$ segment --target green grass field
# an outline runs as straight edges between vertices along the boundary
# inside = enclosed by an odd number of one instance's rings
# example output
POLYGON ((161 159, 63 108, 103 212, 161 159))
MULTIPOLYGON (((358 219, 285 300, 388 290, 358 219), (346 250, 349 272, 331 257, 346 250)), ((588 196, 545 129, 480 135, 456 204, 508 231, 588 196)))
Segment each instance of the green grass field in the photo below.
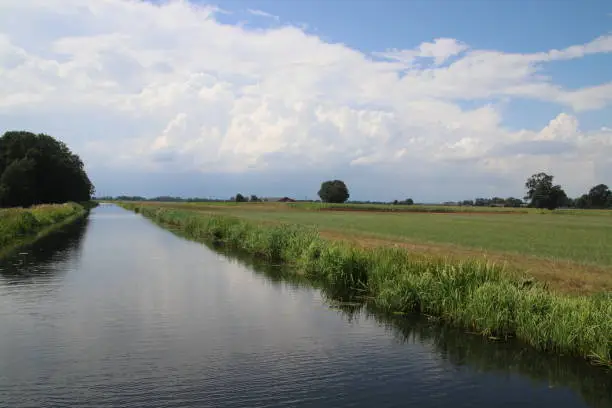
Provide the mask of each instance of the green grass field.
POLYGON ((362 211, 294 211, 289 208, 284 209, 278 206, 273 209, 263 206, 259 208, 247 204, 230 206, 223 208, 191 203, 190 208, 209 211, 217 211, 252 220, 267 221, 275 221, 316 226, 323 230, 334 230, 349 233, 353 232, 370 235, 422 243, 455 245, 483 250, 510 252, 545 258, 565 259, 577 262, 607 266, 612 266, 612 218, 606 214, 592 214, 588 217, 577 216, 573 214, 544 214, 528 213, 506 214, 491 214, 385 213, 362 211))
MULTIPOLYGON (((598 364, 612 366, 612 356, 610 348, 612 301, 610 294, 572 295, 549 289, 548 285, 515 276, 497 265, 477 260, 467 262, 433 257, 423 257, 401 248, 379 247, 364 247, 347 242, 341 236, 333 240, 320 231, 323 223, 348 236, 355 235, 354 228, 363 228, 367 231, 393 228, 412 219, 421 220, 420 228, 425 232, 428 218, 421 214, 389 214, 293 211, 260 211, 238 207, 216 211, 213 207, 148 203, 132 203, 123 205, 168 227, 180 229, 188 237, 195 240, 221 243, 230 248, 239 249, 272 262, 285 262, 294 266, 293 271, 315 282, 323 282, 336 293, 350 293, 366 299, 382 311, 404 313, 425 313, 483 335, 498 338, 516 337, 538 349, 565 354, 580 355, 598 364), (320 228, 304 227, 315 224, 320 228)), ((458 228, 485 235, 491 230, 475 227, 473 215, 455 215, 448 224, 437 224, 437 234, 458 228)), ((554 238, 555 233, 574 225, 568 220, 555 230, 550 230, 545 237, 554 238)), ((513 239, 522 240, 515 223, 512 230, 506 225, 504 233, 514 232, 513 239)), ((425 214, 430 217, 447 218, 446 214, 435 215, 425 214)), ((544 219, 551 220, 558 217, 540 216, 544 219)), ((520 219, 524 215, 509 215, 520 219)))
POLYGON ((551 212, 528 209, 518 209, 510 213, 498 213, 505 209, 489 208, 486 212, 468 213, 465 206, 458 210, 440 214, 440 209, 448 210, 449 207, 436 207, 433 212, 380 212, 368 205, 360 206, 352 205, 350 210, 328 211, 309 203, 282 204, 274 203, 149 203, 139 204, 234 216, 245 220, 267 223, 279 222, 307 226, 315 226, 329 239, 349 240, 364 246, 403 246, 413 252, 452 258, 486 258, 494 262, 504 264, 510 271, 524 273, 550 283, 555 288, 566 292, 587 293, 612 290, 612 211, 564 210, 551 212))

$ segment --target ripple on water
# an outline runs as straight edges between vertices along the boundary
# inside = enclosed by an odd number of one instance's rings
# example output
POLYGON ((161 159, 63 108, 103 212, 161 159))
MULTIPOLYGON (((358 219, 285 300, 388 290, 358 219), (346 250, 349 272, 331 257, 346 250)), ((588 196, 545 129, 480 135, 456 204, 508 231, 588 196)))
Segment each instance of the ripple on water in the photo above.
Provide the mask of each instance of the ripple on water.
POLYGON ((576 407, 597 406, 611 401, 599 385, 605 381, 582 366, 566 365, 533 353, 490 344, 444 329, 434 329, 422 323, 381 320, 361 311, 349 317, 345 312, 327 307, 316 290, 274 281, 263 272, 226 258, 198 244, 187 242, 132 213, 110 206, 94 208, 90 220, 53 239, 49 238, 0 265, 0 406, 13 407, 337 407, 465 407, 469 406, 576 407), (549 381, 558 382, 559 386, 550 390, 549 381))

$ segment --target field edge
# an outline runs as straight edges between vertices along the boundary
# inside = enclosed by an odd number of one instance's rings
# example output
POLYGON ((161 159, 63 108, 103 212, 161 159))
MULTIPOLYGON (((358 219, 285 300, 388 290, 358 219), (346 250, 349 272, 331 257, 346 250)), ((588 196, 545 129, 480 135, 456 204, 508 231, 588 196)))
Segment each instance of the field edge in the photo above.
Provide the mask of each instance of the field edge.
POLYGON ((226 215, 204 214, 187 210, 172 210, 159 207, 120 203, 119 205, 159 222, 180 228, 190 238, 201 241, 221 241, 228 245, 271 260, 280 260, 294 264, 308 277, 324 280, 333 285, 367 292, 377 306, 390 312, 418 312, 432 315, 494 338, 515 337, 540 350, 578 355, 596 364, 612 366, 612 323, 609 318, 612 313, 612 297, 605 294, 569 297, 550 291, 537 282, 517 280, 504 275, 498 266, 475 261, 460 263, 445 262, 438 259, 413 259, 407 251, 394 249, 365 249, 323 239, 315 229, 288 225, 268 226, 226 215))

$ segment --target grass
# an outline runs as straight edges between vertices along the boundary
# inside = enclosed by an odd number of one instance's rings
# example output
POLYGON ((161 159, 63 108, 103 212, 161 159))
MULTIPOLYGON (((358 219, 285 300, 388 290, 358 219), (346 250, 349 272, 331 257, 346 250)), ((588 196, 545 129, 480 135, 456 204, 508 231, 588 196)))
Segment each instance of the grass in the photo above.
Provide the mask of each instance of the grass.
POLYGON ((342 204, 310 202, 297 202, 295 203, 288 203, 288 206, 300 209, 320 211, 331 210, 347 210, 362 211, 385 212, 423 212, 427 213, 472 212, 509 212, 526 213, 529 209, 522 208, 486 207, 458 206, 430 205, 420 205, 366 204, 354 204, 348 203, 342 204))
POLYGON ((86 207, 80 204, 74 203, 67 203, 63 204, 41 205, 28 208, 18 208, 0 209, 0 256, 6 255, 22 245, 30 242, 54 229, 58 226, 84 215, 87 211, 86 207))
POLYGON ((347 203, 341 204, 314 202, 294 202, 290 203, 268 202, 254 202, 212 201, 210 202, 146 202, 155 205, 179 205, 212 209, 216 210, 238 208, 242 210, 260 210, 264 209, 273 210, 322 211, 356 211, 363 212, 420 213, 429 213, 446 214, 450 213, 469 214, 537 214, 591 216, 612 216, 612 210, 559 209, 552 211, 548 210, 522 207, 517 208, 511 207, 489 207, 438 205, 428 205, 418 204, 414 205, 372 204, 363 204, 347 203))
POLYGON ((290 263, 310 280, 324 282, 340 291, 350 291, 362 294, 376 307, 389 312, 416 312, 439 317, 443 320, 493 338, 516 337, 537 349, 562 354, 578 355, 600 364, 612 366, 612 294, 566 296, 550 290, 536 281, 516 279, 496 265, 477 260, 453 261, 437 257, 415 256, 404 249, 387 247, 364 248, 341 241, 330 241, 322 237, 316 227, 299 225, 292 223, 258 223, 243 218, 155 206, 123 203, 124 207, 134 210, 156 221, 180 228, 187 236, 196 240, 221 242, 230 247, 246 251, 273 262, 282 261, 290 263))
MULTIPOLYGON (((570 356, 552 358, 549 354, 541 353, 534 349, 525 347, 519 342, 508 342, 502 345, 485 344, 487 339, 477 335, 466 335, 465 330, 441 322, 437 319, 428 318, 414 314, 387 313, 377 310, 367 303, 343 294, 334 293, 333 289, 325 285, 317 285, 323 299, 330 309, 339 313, 349 322, 358 319, 372 320, 392 334, 399 343, 426 342, 434 352, 455 365, 468 366, 481 372, 508 372, 521 375, 538 382, 547 382, 550 388, 568 387, 580 393, 589 406, 610 406, 612 399, 609 389, 610 378, 608 370, 598 370, 570 356)), ((303 275, 292 273, 292 268, 270 263, 245 254, 206 243, 207 247, 220 252, 257 273, 265 276, 267 280, 285 285, 295 290, 305 286, 314 286, 303 275)), ((177 230, 178 237, 183 235, 177 230)))
POLYGON ((447 214, 431 213, 379 213, 368 211, 322 211, 294 210, 293 205, 247 204, 230 205, 146 203, 150 205, 181 209, 221 212, 257 221, 276 221, 315 226, 325 230, 340 231, 424 243, 459 245, 463 247, 516 253, 547 258, 564 259, 603 266, 612 266, 612 218, 599 211, 588 217, 560 213, 554 216, 532 213, 498 214, 493 209, 487 214, 460 212, 447 214))
POLYGON ((458 262, 467 259, 484 259, 506 265, 506 271, 521 277, 526 274, 549 284, 552 288, 569 293, 585 294, 604 291, 612 291, 612 222, 611 211, 569 210, 507 214, 499 213, 497 208, 491 208, 489 213, 384 213, 368 211, 318 211, 310 209, 313 203, 280 204, 276 203, 142 203, 138 205, 179 209, 214 214, 225 214, 260 223, 286 223, 316 227, 325 238, 343 241, 362 247, 399 247, 423 255, 451 258, 458 262))
POLYGON ((453 244, 473 248, 512 252, 543 257, 562 258, 574 261, 612 266, 612 218, 604 217, 577 217, 570 215, 562 215, 551 217, 533 214, 509 215, 504 214, 478 215, 412 213, 390 214, 342 212, 243 211, 236 209, 231 210, 231 214, 252 220, 277 221, 316 226, 323 229, 372 234, 383 237, 401 238, 410 241, 432 243, 453 244))

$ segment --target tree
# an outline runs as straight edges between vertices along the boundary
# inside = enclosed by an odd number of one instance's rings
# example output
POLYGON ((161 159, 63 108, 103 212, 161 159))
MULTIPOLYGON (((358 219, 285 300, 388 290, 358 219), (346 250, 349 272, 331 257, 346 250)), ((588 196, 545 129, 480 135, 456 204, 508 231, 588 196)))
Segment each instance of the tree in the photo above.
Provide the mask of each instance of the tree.
POLYGON ((48 203, 58 203, 70 201, 89 201, 94 193, 94 188, 84 169, 84 165, 80 158, 75 154, 63 143, 48 135, 38 134, 22 131, 9 131, 0 137, 0 206, 29 206, 33 204, 48 203))
POLYGON ((404 203, 404 204, 409 205, 413 205, 414 203, 413 199, 411 198, 409 198, 405 200, 404 203))
POLYGON ((526 189, 528 190, 524 200, 533 200, 536 193, 536 189, 540 188, 541 190, 544 188, 548 189, 552 188, 553 184, 553 176, 552 176, 542 172, 535 174, 528 178, 525 184, 526 189))
POLYGON ((346 185, 343 181, 339 180, 330 180, 322 183, 318 194, 323 202, 334 203, 343 203, 347 201, 350 196, 348 189, 346 185))
POLYGON ((245 202, 248 200, 240 193, 238 193, 235 197, 235 202, 245 202))
POLYGON ((257 202, 261 200, 255 195, 251 195, 250 198, 250 202, 257 202))
POLYGON ((567 204, 567 195, 560 185, 553 185, 553 176, 541 172, 533 175, 526 181, 525 186, 527 190, 526 200, 530 200, 530 206, 537 208, 545 208, 551 210, 567 204))
POLYGON ((583 195, 575 200, 575 204, 576 208, 585 209, 590 208, 590 204, 588 195, 587 194, 583 194, 583 195))
POLYGON ((509 207, 519 207, 522 205, 523 201, 517 198, 511 197, 510 197, 505 200, 505 205, 509 207))
POLYGON ((35 164, 32 159, 23 158, 11 162, 5 169, 0 178, 0 200, 4 206, 12 206, 29 205, 37 202, 36 195, 35 164))
POLYGON ((501 205, 505 205, 507 201, 500 197, 493 197, 490 201, 490 205, 492 204, 501 205))
POLYGON ((587 196, 588 200, 588 204, 590 208, 607 208, 609 203, 610 198, 612 195, 612 193, 606 184, 600 184, 591 188, 587 196))

